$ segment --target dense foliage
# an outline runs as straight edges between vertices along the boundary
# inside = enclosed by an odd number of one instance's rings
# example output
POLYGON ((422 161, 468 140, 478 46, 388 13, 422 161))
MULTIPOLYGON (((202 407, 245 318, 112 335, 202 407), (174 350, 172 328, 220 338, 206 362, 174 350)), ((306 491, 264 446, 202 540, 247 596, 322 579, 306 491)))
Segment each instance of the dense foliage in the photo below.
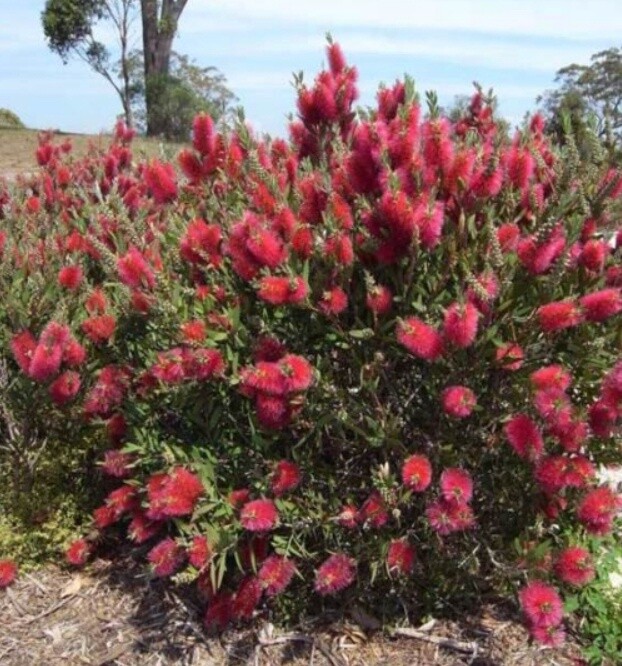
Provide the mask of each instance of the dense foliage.
POLYGON ((622 297, 621 234, 612 234, 608 209, 622 195, 622 178, 595 154, 581 162, 571 136, 562 148, 550 144, 538 115, 507 141, 480 92, 454 123, 441 115, 431 94, 425 114, 409 79, 378 91, 376 108, 354 113, 357 74, 335 44, 328 45, 328 66, 309 87, 298 80, 298 118, 290 127, 290 140, 259 141, 243 123, 225 136, 205 114, 195 118, 192 146, 180 152, 178 167, 160 161, 132 164, 131 133, 121 125, 107 153, 72 161, 68 149, 43 138, 37 153, 42 173, 1 192, 2 308, 0 323, 7 379, 4 391, 9 418, 26 425, 32 438, 50 436, 70 447, 98 446, 99 462, 110 489, 93 516, 93 530, 70 545, 67 559, 83 565, 105 531, 118 530, 145 555, 155 575, 195 580, 206 602, 205 623, 214 629, 252 617, 257 609, 290 609, 310 599, 362 600, 386 618, 438 608, 450 600, 457 607, 488 591, 516 592, 535 639, 554 645, 563 639, 561 591, 587 584, 594 574, 592 535, 611 534, 621 499, 597 480, 597 466, 621 461, 618 432, 622 413, 622 297))

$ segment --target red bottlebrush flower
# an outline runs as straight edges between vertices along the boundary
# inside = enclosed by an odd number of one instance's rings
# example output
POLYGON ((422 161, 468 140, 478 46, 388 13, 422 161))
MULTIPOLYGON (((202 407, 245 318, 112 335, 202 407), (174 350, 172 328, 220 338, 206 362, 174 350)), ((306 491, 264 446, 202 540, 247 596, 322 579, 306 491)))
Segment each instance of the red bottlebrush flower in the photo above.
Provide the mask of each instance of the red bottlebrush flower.
POLYGON ((331 43, 327 48, 327 53, 330 70, 334 77, 343 73, 346 67, 346 60, 340 45, 336 43, 331 43))
POLYGON ((222 259, 220 248, 222 237, 221 228, 216 224, 207 224, 203 219, 194 219, 189 223, 185 233, 180 242, 180 256, 185 260, 194 264, 219 266, 222 259))
POLYGON ((445 389, 442 394, 442 402, 445 413, 456 418, 464 418, 470 415, 477 403, 476 397, 472 390, 463 386, 450 386, 445 389))
POLYGON ((440 486, 443 499, 447 502, 452 502, 460 504, 468 503, 472 499, 473 493, 473 482, 470 474, 465 470, 458 468, 448 468, 443 471, 440 478, 440 486))
POLYGON ((199 498, 204 492, 203 484, 197 475, 182 467, 177 467, 170 472, 161 488, 157 503, 163 514, 167 517, 176 517, 190 515, 194 510, 199 498))
POLYGON ((0 560, 0 589, 6 588, 14 582, 17 576, 18 571, 17 566, 13 561, 4 559, 6 560, 0 560))
POLYGON ((335 234, 327 239, 324 245, 324 251, 326 255, 332 257, 340 266, 348 266, 352 264, 354 260, 354 251, 350 236, 343 234, 335 234))
POLYGON ((345 505, 341 510, 339 514, 336 518, 336 522, 341 526, 346 528, 351 529, 355 528, 358 524, 359 518, 359 512, 355 505, 345 505))
POLYGON ((269 540, 266 532, 258 534, 254 534, 250 538, 243 541, 239 549, 240 558, 243 568, 255 570, 266 558, 268 554, 269 540))
POLYGON ((107 300, 103 292, 100 288, 95 288, 87 298, 85 302, 85 309, 92 315, 104 313, 107 307, 107 300))
POLYGON ((94 523, 99 530, 102 530, 116 522, 118 518, 115 514, 114 508, 108 505, 104 505, 94 509, 93 515, 94 523))
POLYGON ((392 291, 387 287, 382 285, 378 285, 371 288, 368 292, 366 298, 366 304, 369 309, 377 315, 383 315, 389 312, 392 306, 393 296, 392 291))
POLYGON ((444 220, 444 207, 442 202, 436 202, 431 209, 425 203, 425 207, 416 211, 416 222, 418 229, 420 243, 423 248, 429 250, 433 249, 440 241, 444 220))
POLYGON ((595 477, 596 473, 594 466, 585 456, 579 455, 575 455, 567 459, 566 484, 571 487, 581 488, 587 486, 590 481, 595 477))
POLYGON ((497 238, 502 251, 506 253, 516 251, 520 235, 520 229, 516 224, 510 223, 502 224, 497 231, 497 238))
POLYGON ((72 542, 65 552, 65 558, 68 563, 74 566, 80 567, 84 565, 88 559, 91 553, 91 546, 85 539, 81 538, 72 542))
POLYGON ((255 362, 265 361, 270 362, 275 362, 281 359, 287 352, 285 345, 275 338, 270 336, 260 336, 257 340, 253 352, 253 358, 255 362))
POLYGON ((584 296, 579 300, 580 304, 584 311, 585 319, 591 322, 602 322, 618 313, 622 311, 622 297, 619 289, 612 288, 608 288, 584 296))
POLYGON ((510 419, 506 424, 504 428, 505 435, 515 452, 522 458, 529 460, 537 460, 542 453, 544 446, 542 435, 537 426, 531 418, 524 414, 517 414, 510 419))
POLYGON ((273 269, 279 266, 287 257, 287 252, 280 236, 272 230, 264 228, 257 228, 252 230, 246 243, 246 248, 258 264, 273 269))
POLYGON ((541 391, 553 390, 564 391, 571 385, 571 375, 560 365, 551 365, 545 366, 531 373, 530 378, 532 384, 535 389, 541 391))
POLYGON ((566 424, 572 418, 572 406, 569 398, 563 391, 553 388, 552 389, 535 391, 533 403, 540 416, 546 420, 548 424, 566 424))
POLYGON ((66 326, 53 321, 48 323, 41 333, 39 343, 47 347, 58 347, 65 348, 71 337, 70 329, 66 326))
POLYGON ((524 190, 527 186, 535 171, 536 163, 534 158, 527 149, 514 145, 510 149, 506 155, 506 165, 510 182, 519 190, 524 190))
POLYGON ((44 382, 50 379, 58 373, 62 362, 62 355, 63 349, 60 345, 49 346, 39 343, 33 352, 28 371, 29 376, 36 381, 40 382, 44 382))
POLYGON ((125 484, 114 490, 109 493, 106 498, 106 505, 114 510, 115 519, 119 519, 123 514, 132 512, 138 508, 137 492, 135 487, 125 484))
POLYGON ((335 287, 330 290, 324 292, 321 299, 318 304, 319 311, 328 316, 341 314, 348 307, 348 297, 344 290, 339 287, 335 287))
POLYGON ((385 525, 389 518, 385 503, 378 491, 374 491, 369 496, 360 509, 358 517, 361 524, 374 528, 379 528, 385 525))
POLYGON ((291 393, 305 391, 310 387, 313 380, 313 368, 307 360, 300 356, 292 354, 287 354, 277 362, 284 378, 286 392, 291 393))
POLYGON ((181 332, 184 342, 189 343, 189 344, 202 342, 205 338, 207 331, 205 323, 200 320, 193 320, 183 323, 180 327, 181 332))
POLYGON ((332 555, 316 570, 314 588, 317 593, 323 596, 334 594, 346 588, 354 581, 356 573, 355 561, 344 554, 338 553, 332 555))
POLYGON ((140 510, 137 510, 132 513, 132 518, 128 526, 128 536, 135 544, 142 544, 154 536, 160 531, 161 523, 150 520, 144 512, 140 510))
POLYGON ((587 241, 583 247, 580 255, 579 256, 579 264, 591 271, 600 272, 603 270, 606 258, 609 252, 609 247, 605 241, 592 239, 587 241))
POLYGON ((453 502, 448 502, 442 498, 430 504, 426 509, 426 517, 430 525, 438 534, 443 536, 470 528, 475 522, 471 507, 465 503, 453 502))
POLYGON ((267 302, 273 305, 293 304, 302 302, 306 297, 308 293, 308 284, 300 277, 293 277, 267 276, 259 280, 258 297, 267 302))
POLYGON ((233 594, 221 591, 213 597, 208 607, 203 620, 206 629, 216 632, 224 630, 232 619, 232 608, 233 594))
POLYGON ((559 626, 547 626, 533 625, 529 627, 532 638, 540 644, 551 647, 560 647, 565 641, 565 632, 563 628, 559 626))
POLYGON ((25 330, 16 334, 11 338, 10 347, 16 361, 24 373, 29 374, 29 370, 32 357, 37 346, 37 341, 29 331, 25 330))
POLYGON ((614 517, 622 505, 621 498, 607 486, 603 486, 594 489, 587 493, 581 501, 577 509, 577 515, 580 521, 589 533, 599 535, 604 535, 609 533, 612 529, 614 517))
POLYGON ((414 492, 423 492, 429 487, 432 477, 432 468, 429 460, 426 456, 420 455, 412 455, 404 461, 401 472, 402 476, 402 480, 405 487, 414 492))
POLYGON ((225 364, 223 356, 218 350, 214 349, 201 348, 194 350, 187 350, 188 352, 184 358, 184 371, 187 378, 202 381, 224 374, 225 364))
POLYGON ((76 265, 71 266, 67 266, 60 269, 58 276, 58 281, 61 287, 71 290, 76 290, 80 285, 83 278, 83 272, 81 267, 76 265))
POLYGON ((551 434, 556 437, 564 449, 569 452, 574 452, 578 451, 588 438, 590 434, 589 426, 587 422, 574 419, 568 419, 563 411, 559 417, 556 413, 555 418, 559 418, 558 422, 553 421, 550 428, 551 434))
POLYGON ((563 616, 563 603, 556 590, 552 587, 540 581, 533 581, 523 588, 520 592, 519 596, 521 608, 531 626, 544 627, 555 627, 561 623, 563 616))
POLYGON ((101 466, 103 472, 115 478, 126 478, 131 475, 134 458, 131 454, 120 451, 116 449, 105 451, 104 456, 104 460, 101 466))
POLYGON ((561 456, 549 456, 539 460, 535 467, 534 474, 536 480, 544 492, 551 494, 557 493, 567 485, 567 481, 568 459, 561 456))
POLYGON ((126 435, 127 429, 127 424, 123 414, 117 413, 110 418, 106 424, 106 433, 110 441, 113 445, 118 446, 126 435))
POLYGON ((605 280, 605 284, 610 287, 622 287, 622 264, 617 266, 610 266, 606 271, 605 280))
POLYGON ((61 406, 72 400, 77 394, 81 385, 80 375, 76 372, 72 371, 67 371, 63 373, 50 385, 49 390, 50 395, 55 404, 61 406))
POLYGON ((167 537, 154 546, 147 555, 148 560, 152 566, 153 574, 158 577, 167 577, 172 575, 183 565, 186 555, 184 549, 180 546, 171 538, 167 537))
POLYGON ((497 348, 495 358, 497 362, 504 371, 517 371, 522 367, 524 358, 524 353, 522 348, 518 344, 512 343, 506 343, 497 348))
POLYGON ((443 333, 444 339, 448 341, 457 347, 462 348, 470 346, 474 341, 477 334, 479 312, 475 306, 469 302, 462 304, 454 303, 446 310, 444 320, 443 333))
POLYGON ((264 532, 269 531, 274 528, 278 520, 278 512, 272 500, 262 499, 247 502, 242 508, 240 516, 240 520, 244 528, 250 531, 257 532, 264 532))
POLYGON ((541 329, 545 332, 552 332, 575 326, 583 321, 583 316, 577 304, 572 300, 565 300, 551 303, 541 306, 536 311, 541 329))
POLYGON ((149 372, 157 379, 166 384, 176 384, 180 383, 186 379, 186 355, 184 349, 178 347, 166 351, 158 353, 156 362, 149 372))
POLYGON ((270 480, 270 486, 275 497, 279 497, 290 491, 295 489, 299 484, 301 480, 300 468, 295 463, 285 460, 280 460, 277 464, 273 474, 270 480))
POLYGON ((440 334, 433 328, 416 317, 409 317, 402 321, 398 322, 397 331, 397 340, 401 344, 411 353, 416 356, 425 360, 432 361, 440 357, 443 352, 443 340, 440 334))
POLYGON ((79 367, 86 360, 86 351, 83 346, 79 343, 74 338, 70 338, 64 348, 62 359, 64 363, 71 367, 79 367))
POLYGON ((415 548, 404 539, 398 539, 390 542, 388 549, 386 561, 388 570, 390 574, 405 575, 411 574, 414 566, 415 556, 415 548))
POLYGON ((144 168, 144 177, 145 183, 156 203, 161 204, 169 202, 176 198, 177 194, 177 188, 174 167, 170 164, 164 164, 154 159, 144 168))
POLYGON ((155 287, 155 276, 152 269, 147 262, 143 254, 136 247, 130 247, 127 253, 117 260, 117 268, 121 282, 127 286, 134 289, 138 289, 142 287, 151 288, 155 287))
POLYGON ((283 592, 289 585, 296 571, 295 563, 285 557, 276 555, 270 555, 263 563, 258 573, 258 577, 262 585, 264 591, 267 597, 274 597, 283 592))
POLYGON ((249 500, 250 496, 250 489, 238 489, 230 492, 228 496, 228 501, 231 506, 235 509, 239 509, 249 500))
POLYGON ((41 208, 41 202, 40 198, 35 196, 31 196, 26 199, 25 206, 27 212, 34 215, 40 212, 41 208))
POLYGON ((607 402, 600 400, 590 406, 588 413, 590 426, 592 431, 597 437, 604 438, 608 438, 613 434, 616 423, 618 417, 618 413, 616 408, 607 402))
POLYGON ((84 321, 81 327, 84 333, 93 343, 98 344, 108 341, 114 333, 116 328, 116 320, 114 316, 110 315, 102 315, 92 317, 84 321))
POLYGON ((232 618, 238 621, 249 620, 253 617, 253 612, 259 603, 263 592, 261 581, 255 576, 246 576, 240 583, 234 595, 231 606, 232 618))
POLYGON ((595 572, 591 556, 587 550, 581 547, 570 547, 563 550, 559 555, 554 566, 557 576, 564 582, 574 586, 582 586, 588 583, 594 578, 595 572))
POLYGON ((214 125, 212 118, 207 113, 201 113, 194 118, 193 123, 193 133, 192 131, 193 147, 202 155, 208 155, 213 151, 215 142, 214 125))
POLYGON ((257 411, 257 417, 262 426, 269 429, 281 429, 290 423, 291 415, 289 404, 286 398, 260 394, 256 398, 255 406, 257 411))
POLYGON ((212 555, 212 549, 208 541, 206 536, 200 535, 196 535, 193 539, 191 544, 188 549, 188 558, 191 565, 198 569, 202 569, 209 561, 212 555))
POLYGON ((608 404, 620 411, 622 411, 622 361, 620 361, 609 371, 603 381, 602 388, 602 399, 608 404))

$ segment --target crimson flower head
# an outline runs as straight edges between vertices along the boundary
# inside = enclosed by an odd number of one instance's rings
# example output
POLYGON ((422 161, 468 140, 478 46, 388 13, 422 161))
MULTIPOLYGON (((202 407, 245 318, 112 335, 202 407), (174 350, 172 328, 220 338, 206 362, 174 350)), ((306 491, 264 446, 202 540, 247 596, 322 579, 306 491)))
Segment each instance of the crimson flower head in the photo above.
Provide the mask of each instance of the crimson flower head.
POLYGON ((258 573, 258 577, 263 587, 266 596, 271 597, 275 596, 283 592, 290 583, 296 571, 295 563, 291 560, 283 556, 275 555, 270 555, 263 563, 258 573))
POLYGON ((397 340, 402 345, 412 354, 422 359, 429 361, 435 360, 441 356, 444 350, 442 337, 435 329, 416 317, 409 317, 398 323, 397 330, 397 340))
POLYGON ((61 286, 69 290, 76 290, 80 285, 83 278, 83 272, 81 267, 77 265, 73 265, 71 266, 66 266, 60 269, 58 276, 58 281, 61 286))
POLYGON ((506 424, 504 428, 505 435, 515 452, 522 458, 529 460, 535 460, 539 458, 542 453, 544 446, 542 435, 537 426, 531 418, 525 414, 517 414, 510 419, 506 424))
POLYGON ((622 312, 622 297, 620 289, 612 288, 608 288, 583 296, 579 301, 585 315, 586 320, 592 322, 602 322, 618 313, 622 312))
POLYGON ((579 307, 575 301, 571 300, 565 300, 550 303, 539 307, 536 312, 541 329, 545 332, 553 332, 576 326, 583 321, 583 315, 579 307))
POLYGON ((432 468, 429 459, 423 455, 412 455, 404 461, 402 468, 402 480, 405 487, 414 492, 422 492, 427 489, 431 482, 432 474, 432 468))
POLYGON ((37 346, 37 341, 29 331, 25 330, 14 335, 11 339, 10 346, 14 357, 23 372, 28 374, 32 357, 37 346))
POLYGON ((521 608, 531 626, 542 627, 554 627, 560 624, 563 617, 563 606, 562 601, 557 592, 554 588, 540 581, 533 581, 521 590, 519 595, 521 608))
POLYGON ((131 466, 134 461, 133 455, 121 451, 117 449, 112 449, 104 452, 104 460, 101 466, 104 473, 117 478, 124 478, 130 475, 132 470, 131 466))
POLYGON ((533 387, 537 390, 548 390, 555 389, 559 391, 564 391, 571 385, 571 378, 570 373, 565 370, 561 365, 554 364, 554 365, 545 366, 531 373, 530 378, 533 387))
POLYGON ((206 630, 215 632, 224 630, 233 618, 232 608, 233 596, 230 592, 220 591, 212 598, 209 604, 203 620, 206 630))
POLYGON ((564 549, 559 555, 554 565, 556 574, 564 582, 576 586, 581 586, 587 584, 594 578, 595 572, 593 562, 590 553, 584 548, 576 546, 564 549))
POLYGON ((285 389, 288 393, 294 393, 307 390, 310 387, 313 380, 313 369, 310 363, 304 358, 298 355, 292 354, 285 354, 277 363, 281 372, 284 377, 285 389))
POLYGON ((409 575, 413 570, 415 558, 415 548, 405 539, 397 539, 390 542, 387 553, 386 563, 390 573, 400 575, 409 575))
POLYGON ((478 322, 480 314, 478 310, 473 303, 468 301, 463 304, 455 303, 449 306, 445 313, 443 332, 444 339, 459 348, 465 348, 471 345, 474 341, 477 334, 478 322))
POLYGON ((171 538, 167 537, 154 546, 148 553, 147 558, 152 566, 154 575, 158 577, 168 577, 175 573, 182 565, 186 556, 184 549, 180 546, 171 538))
POLYGON ((354 581, 356 573, 355 562, 353 559, 341 553, 337 553, 332 555, 316 570, 314 588, 317 593, 323 596, 332 595, 346 588, 354 581))
POLYGON ((261 599, 263 592, 262 584, 258 577, 254 576, 246 576, 240 583, 232 601, 231 610, 233 619, 238 621, 251 619, 254 611, 261 599))
POLYGON ((328 316, 337 315, 343 312, 348 307, 348 297, 344 290, 340 287, 333 287, 333 288, 324 292, 318 304, 319 311, 328 316))
POLYGON ((301 478, 300 469, 295 463, 285 460, 281 460, 277 464, 270 480, 271 489, 275 496, 279 497, 288 492, 295 489, 299 485, 301 478))
POLYGON ((577 516, 588 532, 598 535, 604 535, 609 533, 613 526, 613 521, 618 511, 622 506, 622 498, 605 485, 594 489, 587 493, 580 502, 577 511, 577 516))
POLYGON ((445 389, 442 394, 442 402, 445 413, 456 418, 464 418, 470 415, 477 403, 476 397, 472 390, 463 386, 450 386, 445 389))
POLYGON ((240 520, 244 528, 250 531, 257 532, 265 532, 274 528, 278 520, 278 513, 273 501, 266 499, 258 499, 246 503, 242 508, 240 516, 240 520))
POLYGON ((359 512, 359 522, 374 528, 379 528, 385 525, 389 518, 385 503, 378 491, 373 491, 363 504, 359 512))
POLYGON ((111 338, 115 331, 116 327, 116 320, 113 315, 105 315, 93 316, 83 322, 81 328, 84 333, 93 343, 97 344, 105 342, 111 338))
POLYGON ((441 473, 440 484, 443 499, 448 502, 463 503, 468 503, 472 499, 473 491, 473 482, 470 474, 465 470, 457 468, 448 468, 441 473))
POLYGON ((0 560, 0 589, 5 588, 12 584, 15 580, 17 576, 18 569, 16 564, 11 560, 4 559, 6 560, 0 560))
POLYGON ((171 201, 177 197, 177 187, 174 168, 171 164, 164 164, 154 159, 146 167, 144 171, 144 181, 157 204, 161 204, 171 201))
POLYGON ((117 268, 121 282, 130 288, 137 289, 144 287, 151 289, 155 286, 155 276, 144 255, 137 248, 132 246, 128 249, 127 253, 117 260, 117 268))
POLYGON ((178 517, 190 515, 194 510, 199 498, 204 492, 203 484, 197 475, 182 467, 177 467, 168 474, 160 477, 152 477, 148 485, 149 507, 148 516, 158 520, 165 517, 178 517))
POLYGON ((191 544, 188 549, 188 558, 191 565, 198 569, 200 569, 206 565, 212 554, 212 549, 205 535, 196 535, 193 539, 191 544))
POLYGON ((90 544, 85 539, 81 538, 72 542, 65 552, 65 557, 68 563, 74 566, 83 566, 87 561, 92 549, 90 544))
POLYGON ((275 306, 300 303, 306 298, 309 289, 307 284, 302 277, 265 276, 259 282, 258 294, 259 298, 275 306))
POLYGON ((342 507, 342 508, 336 519, 339 525, 351 529, 355 528, 358 524, 359 520, 359 512, 356 506, 350 504, 342 507))
POLYGON ((68 370, 63 373, 50 385, 49 390, 50 395, 54 403, 61 406, 72 400, 77 394, 81 385, 80 375, 74 371, 68 370))
POLYGON ((469 504, 462 502, 448 501, 442 497, 428 505, 426 509, 426 517, 430 525, 438 534, 443 536, 468 529, 474 525, 475 521, 472 509, 469 504))
POLYGON ((371 311, 377 315, 383 315, 389 312, 391 308, 393 299, 393 295, 391 291, 387 286, 381 285, 376 285, 369 290, 366 297, 366 305, 371 311))
POLYGON ((495 358, 497 362, 504 371, 517 371, 523 366, 524 353, 523 349, 517 343, 506 343, 497 348, 495 358))

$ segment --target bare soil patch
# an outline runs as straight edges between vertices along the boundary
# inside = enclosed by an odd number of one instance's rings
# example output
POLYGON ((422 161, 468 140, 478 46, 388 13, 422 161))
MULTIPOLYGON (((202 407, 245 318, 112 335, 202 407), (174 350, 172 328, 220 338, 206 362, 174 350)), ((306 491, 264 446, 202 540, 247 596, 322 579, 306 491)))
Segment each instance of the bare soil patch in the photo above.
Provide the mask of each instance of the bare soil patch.
POLYGON ((551 650, 529 645, 527 634, 510 607, 486 606, 478 616, 466 617, 460 622, 438 620, 423 632, 432 642, 418 638, 391 637, 387 632, 369 630, 369 622, 355 612, 329 622, 325 619, 287 630, 272 626, 264 616, 260 616, 251 628, 231 629, 219 637, 209 637, 201 624, 201 606, 189 591, 148 577, 143 569, 131 561, 115 562, 99 560, 84 571, 72 572, 56 567, 47 567, 37 572, 22 575, 15 585, 0 594, 0 663, 4 666, 186 666, 357 666, 456 665, 489 666, 576 666, 581 663, 579 647, 571 641, 563 649, 551 650), (455 649, 468 643, 473 647, 463 651, 455 649), (444 647, 445 638, 454 645, 444 647))

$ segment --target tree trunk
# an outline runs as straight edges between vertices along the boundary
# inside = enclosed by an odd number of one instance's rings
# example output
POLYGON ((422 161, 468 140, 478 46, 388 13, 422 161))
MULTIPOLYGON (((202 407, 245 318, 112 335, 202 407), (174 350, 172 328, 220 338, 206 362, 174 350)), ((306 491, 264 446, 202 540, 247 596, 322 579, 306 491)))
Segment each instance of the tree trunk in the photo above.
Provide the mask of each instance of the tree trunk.
POLYGON ((158 102, 150 88, 149 81, 156 77, 165 77, 169 74, 172 45, 177 30, 179 18, 189 0, 141 0, 141 5, 143 36, 144 69, 145 87, 146 93, 145 97, 147 117, 147 136, 158 136, 161 132, 159 124, 150 112, 158 102))

